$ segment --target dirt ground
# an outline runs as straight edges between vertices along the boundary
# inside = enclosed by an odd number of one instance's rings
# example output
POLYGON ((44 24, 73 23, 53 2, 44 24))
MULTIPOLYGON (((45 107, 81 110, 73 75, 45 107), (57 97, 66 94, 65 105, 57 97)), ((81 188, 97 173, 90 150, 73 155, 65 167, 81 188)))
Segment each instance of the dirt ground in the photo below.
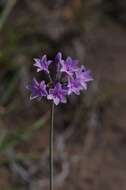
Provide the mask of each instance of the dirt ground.
MULTIPOLYGON (((123 20, 113 19, 113 15, 104 12, 101 5, 103 1, 90 0, 88 4, 80 0, 62 1, 51 1, 49 2, 37 0, 35 1, 25 0, 21 2, 17 0, 0 32, 0 90, 1 94, 0 105, 0 190, 33 190, 48 189, 48 178, 49 174, 48 161, 48 141, 50 110, 50 105, 46 102, 39 103, 29 101, 29 96, 25 90, 25 86, 35 74, 32 67, 32 59, 42 53, 47 52, 51 58, 58 50, 63 51, 65 56, 70 55, 79 59, 81 63, 90 68, 94 77, 94 81, 90 86, 86 93, 82 93, 80 97, 71 97, 66 105, 62 105, 56 108, 55 113, 55 135, 54 140, 55 144, 54 155, 55 190, 59 189, 63 190, 125 190, 126 188, 126 89, 126 32, 123 13, 123 20)), ((5 6, 1 4, 1 9, 5 6)))

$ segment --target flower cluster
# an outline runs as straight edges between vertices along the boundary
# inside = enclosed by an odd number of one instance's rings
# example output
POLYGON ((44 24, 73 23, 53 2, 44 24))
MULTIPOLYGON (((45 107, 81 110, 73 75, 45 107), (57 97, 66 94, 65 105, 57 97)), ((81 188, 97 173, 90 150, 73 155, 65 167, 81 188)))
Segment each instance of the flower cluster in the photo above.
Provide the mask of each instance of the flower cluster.
POLYGON ((31 98, 31 100, 36 98, 40 100, 44 97, 45 97, 49 100, 53 101, 56 106, 60 103, 66 103, 67 101, 66 97, 74 93, 74 94, 79 95, 81 90, 87 90, 87 86, 88 82, 93 80, 91 73, 88 69, 87 71, 84 66, 79 67, 79 63, 78 60, 75 60, 70 57, 68 57, 64 60, 61 53, 59 51, 56 55, 54 60, 48 60, 46 55, 44 55, 40 58, 38 58, 34 59, 34 66, 36 67, 37 71, 37 72, 41 72, 41 76, 46 76, 44 79, 39 82, 34 78, 31 84, 27 87, 31 92, 30 100, 31 98))

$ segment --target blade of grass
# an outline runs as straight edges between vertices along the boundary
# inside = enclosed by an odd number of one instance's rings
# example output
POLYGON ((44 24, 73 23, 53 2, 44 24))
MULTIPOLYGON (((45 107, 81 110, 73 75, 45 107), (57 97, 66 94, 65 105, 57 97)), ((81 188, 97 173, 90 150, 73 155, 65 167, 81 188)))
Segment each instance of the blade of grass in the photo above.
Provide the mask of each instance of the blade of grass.
POLYGON ((8 17, 11 12, 17 1, 18 0, 8 0, 6 5, 5 9, 4 9, 0 19, 0 31, 1 31, 8 17))

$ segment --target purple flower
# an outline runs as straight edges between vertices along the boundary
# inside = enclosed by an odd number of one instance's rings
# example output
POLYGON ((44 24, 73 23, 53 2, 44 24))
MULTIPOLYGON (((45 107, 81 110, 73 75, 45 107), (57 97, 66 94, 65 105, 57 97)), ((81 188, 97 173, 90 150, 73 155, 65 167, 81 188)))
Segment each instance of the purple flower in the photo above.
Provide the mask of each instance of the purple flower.
POLYGON ((74 72, 78 70, 79 69, 77 65, 78 63, 78 61, 76 60, 74 60, 70 57, 69 56, 66 60, 66 61, 61 62, 61 67, 60 72, 65 72, 66 73, 70 76, 72 76, 74 72))
POLYGON ((57 83, 54 87, 54 88, 49 89, 49 96, 48 94, 47 99, 52 100, 54 101, 55 105, 57 105, 61 102, 62 103, 66 103, 67 101, 65 95, 66 97, 67 92, 64 88, 63 90, 61 83, 57 83))
POLYGON ((34 78, 32 81, 31 85, 29 85, 28 84, 27 89, 31 91, 31 93, 30 100, 36 99, 34 98, 40 99, 45 96, 47 96, 47 93, 45 81, 41 81, 40 83, 34 78))
POLYGON ((84 66, 80 66, 82 67, 76 72, 75 71, 76 77, 76 79, 78 79, 82 87, 86 90, 87 90, 87 82, 89 82, 93 80, 93 78, 92 78, 90 70, 86 70, 84 66))
POLYGON ((37 68, 37 72, 43 71, 47 71, 45 72, 49 73, 48 66, 53 62, 51 60, 47 60, 47 56, 45 55, 43 55, 41 59, 37 58, 34 59, 35 63, 34 66, 38 67, 37 68))
POLYGON ((60 69, 61 68, 61 64, 65 63, 64 62, 64 60, 62 58, 62 53, 60 52, 58 52, 55 57, 56 69, 55 68, 56 72, 56 77, 57 79, 60 78, 61 74, 60 69))
POLYGON ((58 52, 55 57, 55 58, 56 63, 60 63, 60 64, 64 63, 64 60, 62 58, 62 53, 60 52, 58 52))
POLYGON ((68 90, 68 95, 73 94, 71 93, 76 93, 74 94, 78 95, 80 94, 80 90, 82 90, 83 89, 81 85, 79 80, 77 79, 69 78, 68 81, 68 86, 67 84, 68 90))
POLYGON ((44 80, 39 83, 35 78, 33 79, 31 84, 27 88, 31 93, 30 100, 31 98, 31 100, 36 98, 40 100, 42 97, 46 97, 48 100, 52 100, 56 106, 60 103, 66 103, 67 101, 67 96, 68 96, 74 93, 74 94, 79 95, 81 90, 87 90, 87 88, 88 82, 93 80, 92 76, 90 71, 85 69, 84 66, 79 67, 78 61, 71 58, 72 57, 66 57, 68 58, 64 60, 62 57, 62 53, 58 52, 55 57, 53 61, 49 60, 47 60, 47 56, 45 55, 40 59, 38 58, 33 60, 35 61, 34 66, 37 67, 37 72, 43 71, 43 76, 44 80), (52 65, 49 67, 50 63, 52 65))

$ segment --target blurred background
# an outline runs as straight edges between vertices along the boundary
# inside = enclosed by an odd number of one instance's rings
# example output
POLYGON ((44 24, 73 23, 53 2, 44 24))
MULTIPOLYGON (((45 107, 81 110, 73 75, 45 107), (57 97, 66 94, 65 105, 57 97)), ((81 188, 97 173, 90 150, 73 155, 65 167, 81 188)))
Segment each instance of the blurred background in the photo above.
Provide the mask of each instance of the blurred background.
POLYGON ((77 59, 88 68, 92 70, 94 81, 89 87, 88 91, 83 93, 78 97, 72 96, 66 105, 61 105, 56 108, 55 113, 55 134, 54 141, 55 145, 54 156, 55 178, 55 190, 125 190, 126 188, 126 62, 126 0, 41 0, 0 0, 0 190, 43 190, 48 189, 48 178, 49 174, 48 159, 48 141, 50 110, 50 106, 48 102, 43 102, 29 101, 29 95, 25 89, 26 84, 36 75, 33 65, 33 58, 46 53, 51 58, 59 51, 63 52, 64 56, 71 56, 77 59))

